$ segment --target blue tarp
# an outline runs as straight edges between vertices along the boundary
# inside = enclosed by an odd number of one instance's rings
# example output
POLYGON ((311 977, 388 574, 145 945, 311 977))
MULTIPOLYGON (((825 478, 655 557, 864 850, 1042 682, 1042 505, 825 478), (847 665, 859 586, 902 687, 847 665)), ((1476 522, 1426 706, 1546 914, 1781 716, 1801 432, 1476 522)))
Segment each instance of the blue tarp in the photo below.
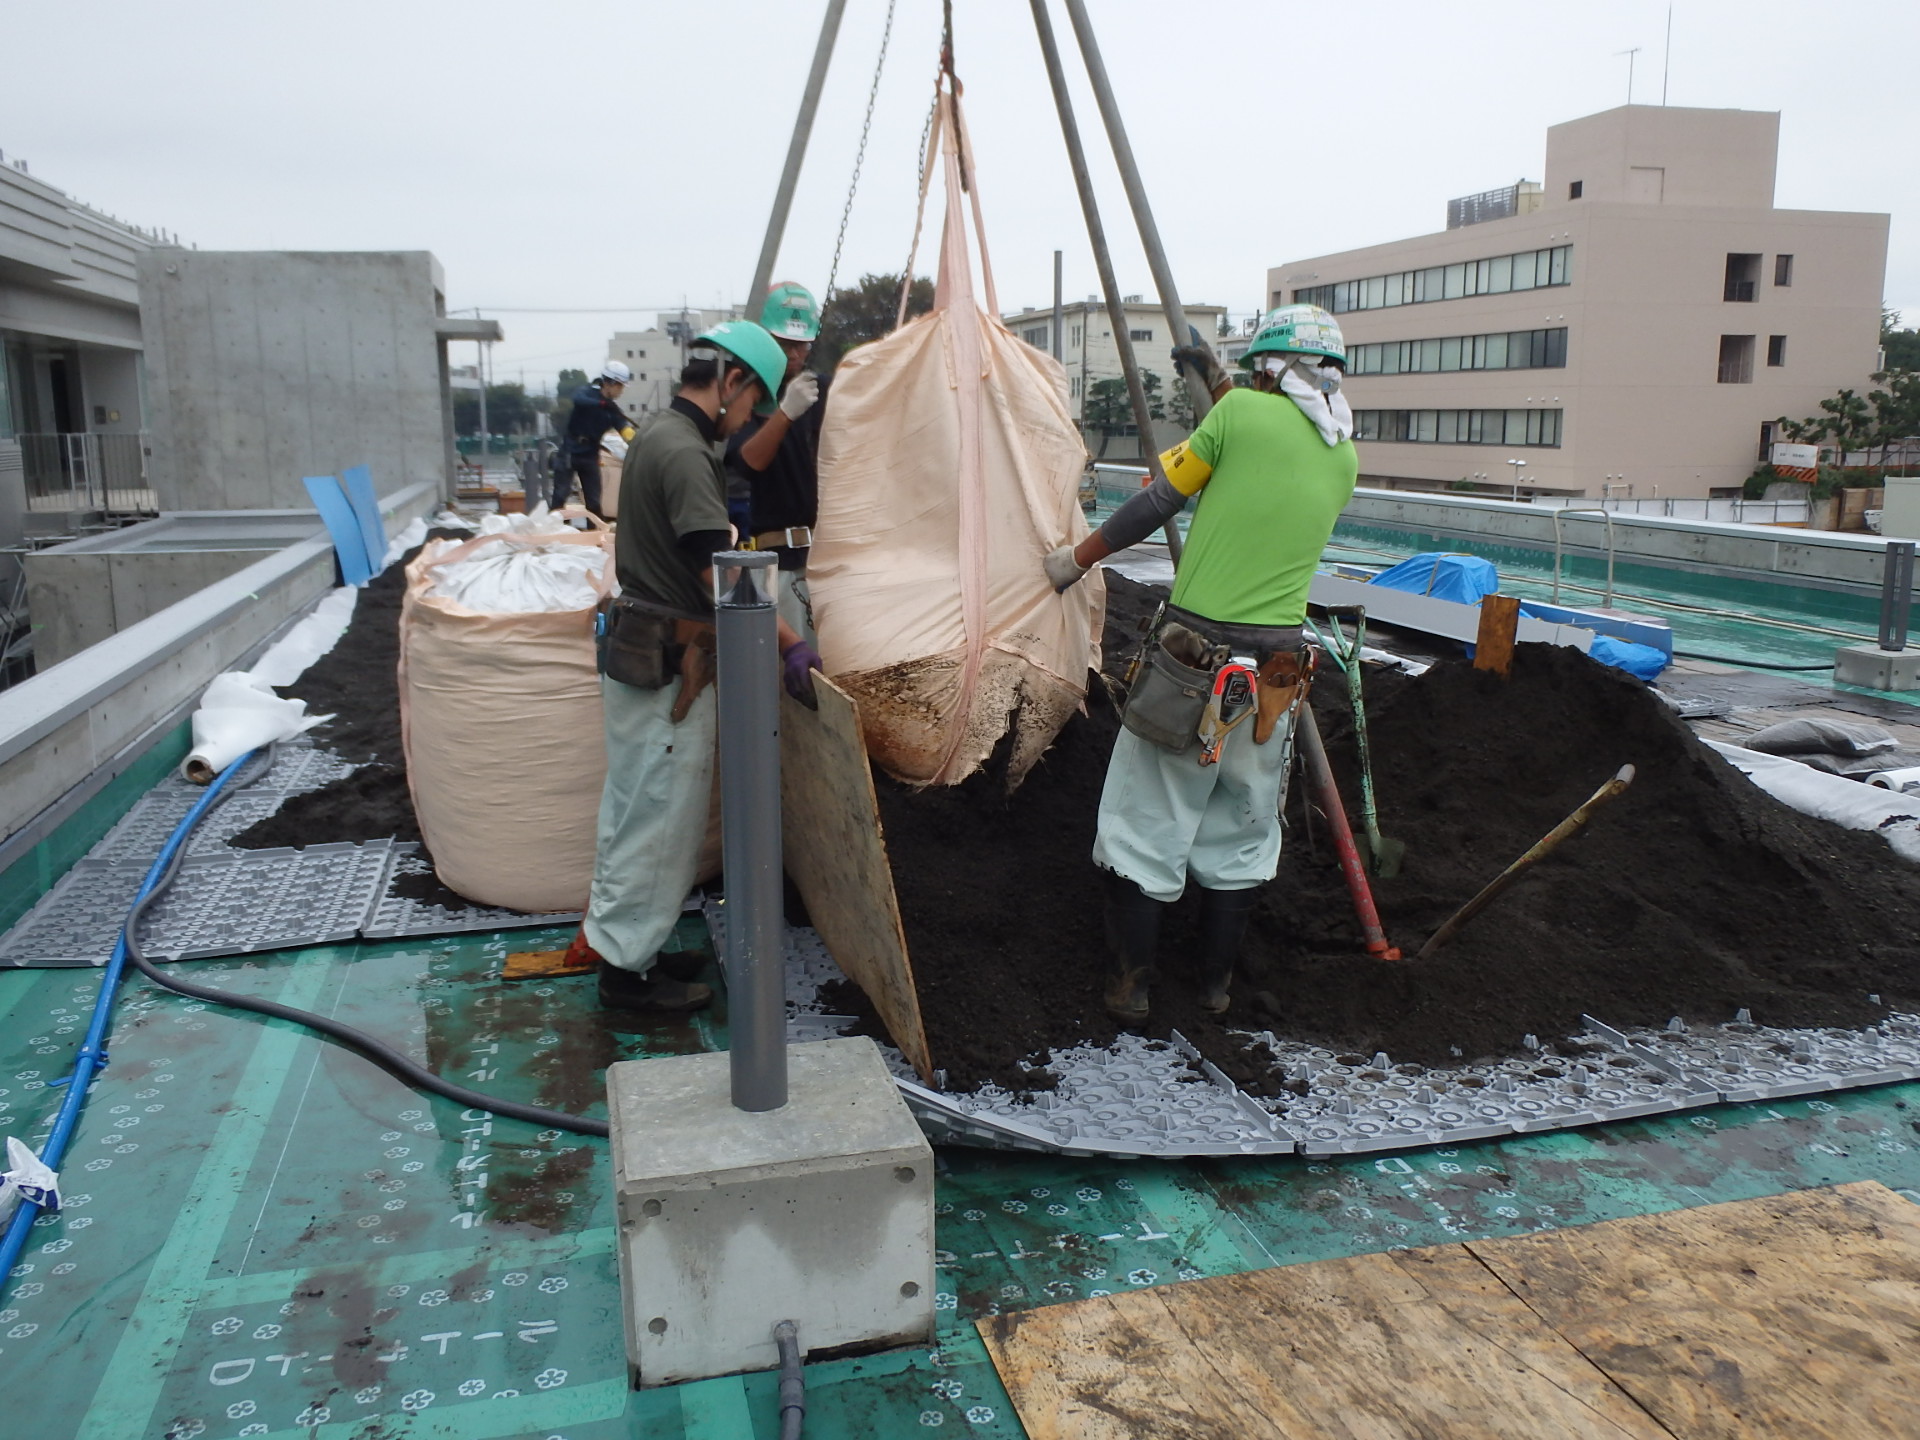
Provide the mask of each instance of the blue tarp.
POLYGON ((1652 681, 1668 666, 1670 657, 1657 648, 1596 634, 1588 653, 1591 658, 1609 666, 1620 669, 1645 681, 1652 681))
POLYGON ((1498 571, 1490 561, 1471 555, 1446 552, 1429 552, 1414 555, 1376 576, 1370 583, 1394 589, 1466 604, 1477 604, 1482 597, 1499 589, 1498 571))

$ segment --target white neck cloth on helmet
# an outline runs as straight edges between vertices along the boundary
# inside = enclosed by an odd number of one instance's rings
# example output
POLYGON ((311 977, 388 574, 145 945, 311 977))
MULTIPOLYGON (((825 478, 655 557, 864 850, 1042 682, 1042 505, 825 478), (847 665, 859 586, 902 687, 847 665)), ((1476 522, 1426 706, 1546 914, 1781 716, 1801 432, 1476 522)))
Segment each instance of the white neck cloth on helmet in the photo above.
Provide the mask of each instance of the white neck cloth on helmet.
POLYGON ((1255 367, 1279 376, 1281 389, 1315 425, 1325 443, 1330 447, 1352 437, 1354 428, 1350 405, 1340 391, 1344 373, 1337 366, 1323 361, 1320 357, 1301 354, 1269 354, 1256 357, 1255 367))

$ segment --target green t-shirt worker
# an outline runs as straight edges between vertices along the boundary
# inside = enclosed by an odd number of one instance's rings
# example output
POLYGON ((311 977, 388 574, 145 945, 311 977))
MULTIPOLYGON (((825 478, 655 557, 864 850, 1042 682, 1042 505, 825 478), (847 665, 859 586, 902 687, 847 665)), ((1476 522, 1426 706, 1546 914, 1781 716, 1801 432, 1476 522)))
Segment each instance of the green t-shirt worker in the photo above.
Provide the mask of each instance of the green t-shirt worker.
POLYGON ((1334 317, 1314 306, 1292 305, 1271 311, 1240 364, 1252 374, 1250 388, 1233 389, 1209 350, 1199 344, 1176 352, 1178 362, 1199 368, 1217 402, 1190 439, 1161 457, 1164 473, 1078 545, 1047 556, 1046 571, 1057 590, 1073 585, 1096 562, 1151 535, 1191 497, 1199 496, 1170 599, 1142 661, 1105 777, 1093 857, 1107 878, 1106 924, 1113 963, 1104 999, 1109 1013, 1126 1024, 1145 1020, 1161 913, 1193 880, 1202 890, 1204 1009, 1222 1014, 1257 889, 1276 875, 1294 709, 1300 701, 1298 658, 1309 582, 1358 474, 1351 411, 1340 391, 1346 361, 1343 338, 1334 317), (1217 718, 1246 717, 1213 746, 1203 742, 1209 699, 1218 689, 1217 718))

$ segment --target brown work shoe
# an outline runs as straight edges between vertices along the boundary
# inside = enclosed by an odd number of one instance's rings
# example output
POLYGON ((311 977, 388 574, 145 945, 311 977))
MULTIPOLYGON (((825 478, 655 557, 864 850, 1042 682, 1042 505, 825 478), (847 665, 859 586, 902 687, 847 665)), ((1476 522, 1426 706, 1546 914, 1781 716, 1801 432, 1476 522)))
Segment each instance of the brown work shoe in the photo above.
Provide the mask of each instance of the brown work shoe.
POLYGON ((603 1008, 681 1013, 704 1009, 712 1002, 713 992, 707 985, 680 981, 651 972, 640 974, 609 965, 603 961, 598 970, 598 1000, 603 1008))

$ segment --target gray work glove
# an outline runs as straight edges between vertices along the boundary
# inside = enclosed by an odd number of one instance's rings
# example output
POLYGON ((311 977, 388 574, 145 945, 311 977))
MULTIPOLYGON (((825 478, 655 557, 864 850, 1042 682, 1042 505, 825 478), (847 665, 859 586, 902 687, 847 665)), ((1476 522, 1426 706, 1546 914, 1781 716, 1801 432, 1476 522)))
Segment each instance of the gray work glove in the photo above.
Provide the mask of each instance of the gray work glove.
POLYGON ((1064 592, 1084 577, 1089 568, 1078 564, 1074 557, 1075 546, 1068 544, 1059 547, 1045 557, 1044 566, 1046 575, 1056 593, 1064 592))
POLYGON ((1217 391, 1228 379, 1211 349, 1201 341, 1192 345, 1177 347, 1171 352, 1176 368, 1183 373, 1191 372, 1199 377, 1210 394, 1217 391))
POLYGON ((790 422, 797 421, 818 399, 820 382, 819 375, 810 371, 801 371, 787 383, 779 403, 779 410, 790 422))

